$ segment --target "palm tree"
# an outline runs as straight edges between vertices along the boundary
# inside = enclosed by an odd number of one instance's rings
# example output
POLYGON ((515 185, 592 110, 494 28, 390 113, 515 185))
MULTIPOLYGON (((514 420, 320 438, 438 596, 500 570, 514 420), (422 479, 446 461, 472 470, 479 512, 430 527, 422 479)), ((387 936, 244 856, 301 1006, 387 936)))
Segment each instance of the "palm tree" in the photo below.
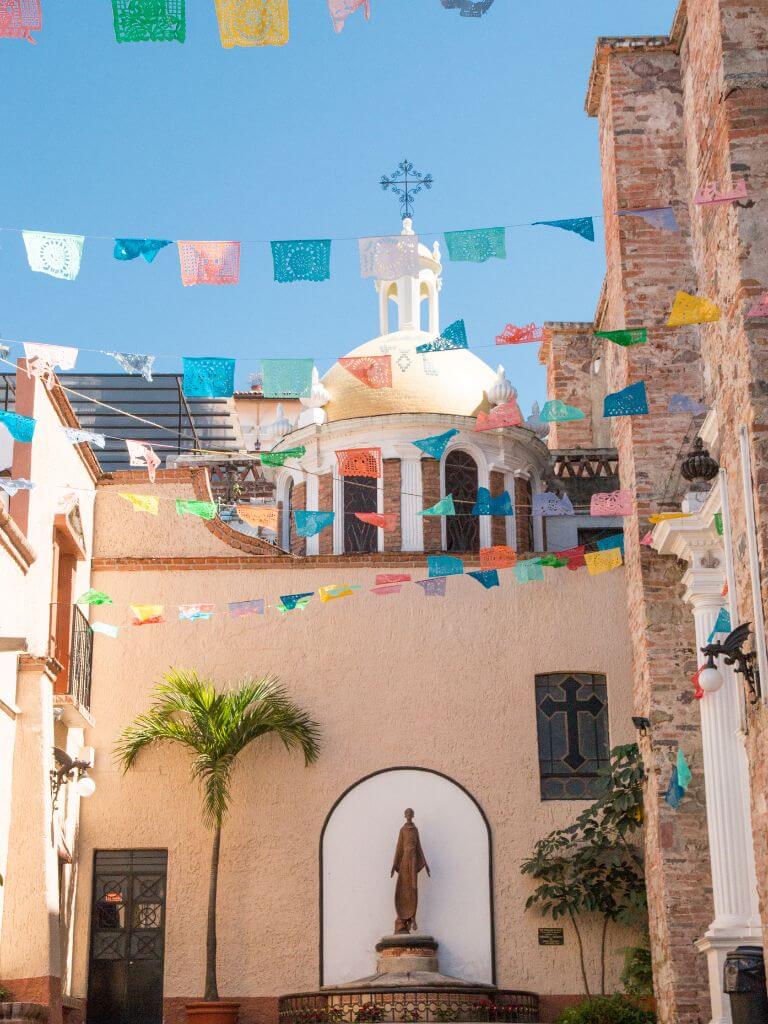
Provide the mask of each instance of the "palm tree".
POLYGON ((123 730, 116 750, 124 772, 131 768, 142 751, 161 742, 179 743, 192 753, 192 776, 199 782, 203 797, 203 816, 206 826, 213 829, 213 838, 207 920, 205 1000, 219 1000, 216 971, 216 901, 222 825, 229 808, 233 773, 238 755, 253 741, 271 734, 276 735, 288 751, 300 748, 306 765, 315 761, 319 753, 320 726, 290 699, 274 677, 243 681, 234 689, 217 691, 213 684, 193 672, 172 670, 156 688, 149 712, 139 716, 123 730))

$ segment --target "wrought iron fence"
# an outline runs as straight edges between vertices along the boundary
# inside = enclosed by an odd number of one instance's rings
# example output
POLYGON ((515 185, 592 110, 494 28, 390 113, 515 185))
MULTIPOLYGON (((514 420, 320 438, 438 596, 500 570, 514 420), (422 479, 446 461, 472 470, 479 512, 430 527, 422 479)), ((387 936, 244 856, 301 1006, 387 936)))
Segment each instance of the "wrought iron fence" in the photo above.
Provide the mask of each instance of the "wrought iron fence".
POLYGON ((376 1024, 390 1022, 397 1024, 408 1022, 447 1024, 466 1022, 508 1022, 512 1024, 536 1024, 539 1018, 539 1000, 533 992, 463 988, 441 989, 412 987, 414 988, 359 989, 286 995, 279 999, 279 1024, 376 1024))
POLYGON ((93 632, 85 616, 78 607, 74 605, 71 640, 68 685, 68 692, 78 704, 90 711, 93 643, 93 632))

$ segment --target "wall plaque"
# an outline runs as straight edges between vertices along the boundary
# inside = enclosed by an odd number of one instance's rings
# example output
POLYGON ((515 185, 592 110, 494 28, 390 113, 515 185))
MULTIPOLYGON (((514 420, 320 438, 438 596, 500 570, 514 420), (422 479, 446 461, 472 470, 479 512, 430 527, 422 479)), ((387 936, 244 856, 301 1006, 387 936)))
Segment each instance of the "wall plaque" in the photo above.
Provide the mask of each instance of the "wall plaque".
POLYGON ((564 945, 564 933, 562 928, 538 928, 538 942, 540 946, 560 946, 564 945))

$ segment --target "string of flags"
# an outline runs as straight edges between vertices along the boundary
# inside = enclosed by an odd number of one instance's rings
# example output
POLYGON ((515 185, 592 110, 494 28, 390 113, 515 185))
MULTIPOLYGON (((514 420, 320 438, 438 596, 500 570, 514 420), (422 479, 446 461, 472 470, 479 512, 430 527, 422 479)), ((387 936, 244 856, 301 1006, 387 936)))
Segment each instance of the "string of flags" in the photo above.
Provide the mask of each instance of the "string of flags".
MULTIPOLYGON (((284 47, 289 41, 289 0, 214 0, 221 44, 224 48, 264 46, 284 47)), ((112 0, 112 16, 116 42, 121 43, 152 42, 185 42, 187 30, 187 0, 112 0)), ((36 43, 32 33, 42 31, 42 0, 3 0, 0 16, 0 38, 18 39, 36 43)), ((371 15, 371 0, 327 0, 328 11, 334 31, 341 34, 348 17, 360 10, 367 22, 371 15)), ((462 17, 479 18, 487 14, 495 0, 439 0, 445 10, 458 10, 462 17)))

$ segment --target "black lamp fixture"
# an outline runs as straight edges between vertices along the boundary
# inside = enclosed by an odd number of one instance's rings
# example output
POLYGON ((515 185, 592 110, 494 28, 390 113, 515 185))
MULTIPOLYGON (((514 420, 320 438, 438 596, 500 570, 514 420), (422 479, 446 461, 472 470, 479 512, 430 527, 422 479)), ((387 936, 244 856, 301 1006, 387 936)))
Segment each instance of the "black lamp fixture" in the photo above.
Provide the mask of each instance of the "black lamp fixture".
POLYGON ((696 437, 690 450, 681 464, 681 474, 688 482, 709 482, 718 474, 719 466, 716 460, 711 457, 707 449, 703 448, 703 442, 700 437, 696 437))
POLYGON ((92 795, 96 788, 96 784, 87 774, 92 765, 87 761, 75 759, 60 748, 54 746, 53 753, 57 766, 50 773, 53 805, 55 809, 60 791, 63 784, 77 778, 77 794, 82 797, 87 797, 92 795))
POLYGON ((750 622, 738 626, 720 643, 710 643, 700 649, 707 658, 706 664, 699 674, 698 681, 700 688, 706 692, 715 692, 720 689, 723 683, 722 675, 715 664, 714 658, 724 654, 724 663, 729 666, 736 665, 735 671, 743 676, 750 693, 750 701, 753 705, 758 701, 760 683, 758 670, 755 665, 756 655, 754 651, 744 652, 743 647, 750 635, 750 622))
POLYGON ((651 727, 651 723, 649 718, 641 716, 632 716, 632 722, 635 728, 642 737, 649 733, 651 727))

